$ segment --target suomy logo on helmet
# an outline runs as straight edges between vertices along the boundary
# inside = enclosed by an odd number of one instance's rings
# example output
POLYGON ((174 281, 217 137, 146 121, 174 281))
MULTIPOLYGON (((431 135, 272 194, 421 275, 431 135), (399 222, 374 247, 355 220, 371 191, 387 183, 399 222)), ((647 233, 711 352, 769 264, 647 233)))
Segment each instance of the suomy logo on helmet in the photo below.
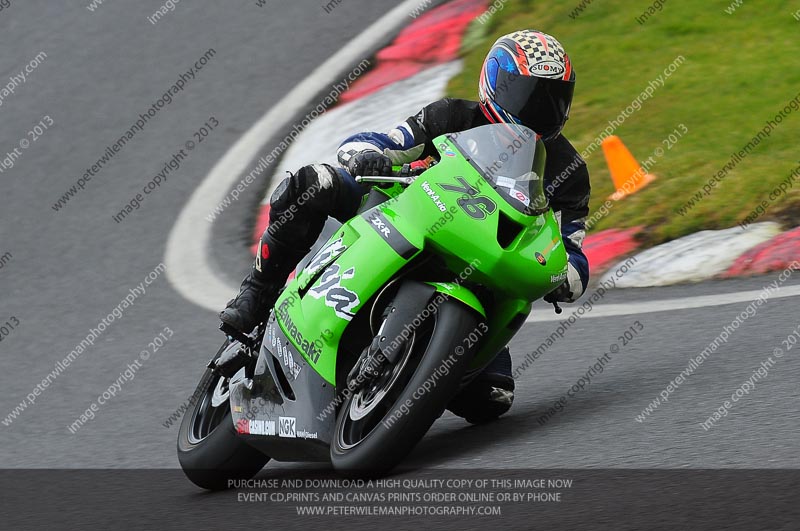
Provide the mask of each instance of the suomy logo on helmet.
POLYGON ((565 69, 563 65, 555 61, 541 61, 541 62, 531 65, 530 68, 531 73, 541 76, 549 77, 550 76, 560 76, 564 74, 565 69))

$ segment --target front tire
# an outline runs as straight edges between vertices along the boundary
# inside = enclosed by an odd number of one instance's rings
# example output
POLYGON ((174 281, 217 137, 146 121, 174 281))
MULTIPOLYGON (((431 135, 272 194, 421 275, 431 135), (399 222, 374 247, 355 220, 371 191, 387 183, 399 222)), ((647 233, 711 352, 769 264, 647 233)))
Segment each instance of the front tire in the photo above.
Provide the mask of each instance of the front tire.
POLYGON ((349 475, 383 475, 399 463, 414 447, 444 410, 449 400, 455 393, 474 352, 474 347, 467 349, 462 340, 477 326, 477 316, 458 302, 448 299, 410 336, 410 345, 399 361, 386 370, 397 370, 403 374, 387 375, 387 388, 378 390, 381 394, 378 403, 372 403, 369 399, 379 396, 373 390, 363 390, 350 394, 340 409, 331 445, 331 462, 337 470, 349 475))
MULTIPOLYGON (((210 490, 219 490, 227 488, 230 479, 250 479, 261 470, 269 458, 240 439, 237 435, 231 418, 229 397, 227 393, 227 379, 207 368, 193 396, 198 398, 189 407, 185 413, 178 432, 177 451, 180 464, 187 477, 199 487, 210 490)), ((217 354, 217 358, 229 348, 238 348, 238 343, 226 341, 217 354)))

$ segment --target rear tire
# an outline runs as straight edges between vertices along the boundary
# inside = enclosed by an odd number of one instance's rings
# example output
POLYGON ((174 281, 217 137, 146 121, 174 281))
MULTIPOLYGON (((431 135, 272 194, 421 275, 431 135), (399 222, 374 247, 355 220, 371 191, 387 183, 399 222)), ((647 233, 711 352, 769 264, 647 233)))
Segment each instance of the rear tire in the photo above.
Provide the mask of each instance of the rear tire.
MULTIPOLYGON (((229 398, 224 393, 228 381, 208 368, 203 375, 193 397, 198 397, 185 413, 178 432, 177 451, 180 464, 187 477, 195 484, 203 489, 218 490, 228 488, 228 481, 235 479, 249 479, 256 475, 270 458, 250 446, 237 436, 231 417, 229 398)), ((227 348, 237 348, 237 344, 226 341, 217 354, 217 359, 227 348)))
POLYGON ((458 389, 462 377, 476 348, 467 349, 463 339, 478 325, 476 315, 458 302, 448 299, 413 333, 414 340, 409 351, 402 356, 397 366, 407 363, 399 370, 403 373, 388 385, 398 389, 387 389, 383 399, 386 403, 358 409, 365 400, 364 391, 353 393, 345 400, 339 412, 331 446, 331 461, 337 471, 350 475, 363 475, 376 476, 385 474, 398 464, 414 447, 444 410, 448 402, 458 389), (427 382, 427 389, 422 387, 427 382))

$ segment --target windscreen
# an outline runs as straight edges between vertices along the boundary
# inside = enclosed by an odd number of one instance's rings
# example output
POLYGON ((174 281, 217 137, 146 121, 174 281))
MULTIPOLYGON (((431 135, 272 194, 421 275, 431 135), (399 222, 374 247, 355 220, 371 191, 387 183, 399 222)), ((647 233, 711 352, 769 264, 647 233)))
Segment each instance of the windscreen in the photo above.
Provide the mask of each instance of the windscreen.
POLYGON ((519 211, 529 215, 540 215, 548 209, 548 203, 544 193, 543 180, 545 153, 544 145, 530 128, 514 124, 489 124, 465 131, 448 135, 449 139, 455 143, 459 150, 494 188, 502 196, 519 211))

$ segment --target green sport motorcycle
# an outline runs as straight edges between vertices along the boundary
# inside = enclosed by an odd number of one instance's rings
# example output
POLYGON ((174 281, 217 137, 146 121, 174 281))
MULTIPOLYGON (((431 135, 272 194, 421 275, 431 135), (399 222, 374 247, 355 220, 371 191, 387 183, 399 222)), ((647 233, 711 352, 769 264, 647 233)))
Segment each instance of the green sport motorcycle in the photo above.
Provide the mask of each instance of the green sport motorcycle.
POLYGON ((339 228, 284 289, 266 320, 250 335, 229 336, 206 370, 178 432, 178 458, 189 479, 205 489, 226 488, 229 479, 252 478, 270 458, 282 461, 329 461, 342 473, 378 475, 388 472, 413 449, 460 388, 475 378, 524 323, 533 302, 559 286, 566 278, 567 258, 558 223, 543 192, 545 149, 532 130, 524 127, 494 124, 438 137, 434 142, 440 154, 440 162, 420 172, 406 165, 391 176, 358 178, 373 187, 359 214, 339 228))

